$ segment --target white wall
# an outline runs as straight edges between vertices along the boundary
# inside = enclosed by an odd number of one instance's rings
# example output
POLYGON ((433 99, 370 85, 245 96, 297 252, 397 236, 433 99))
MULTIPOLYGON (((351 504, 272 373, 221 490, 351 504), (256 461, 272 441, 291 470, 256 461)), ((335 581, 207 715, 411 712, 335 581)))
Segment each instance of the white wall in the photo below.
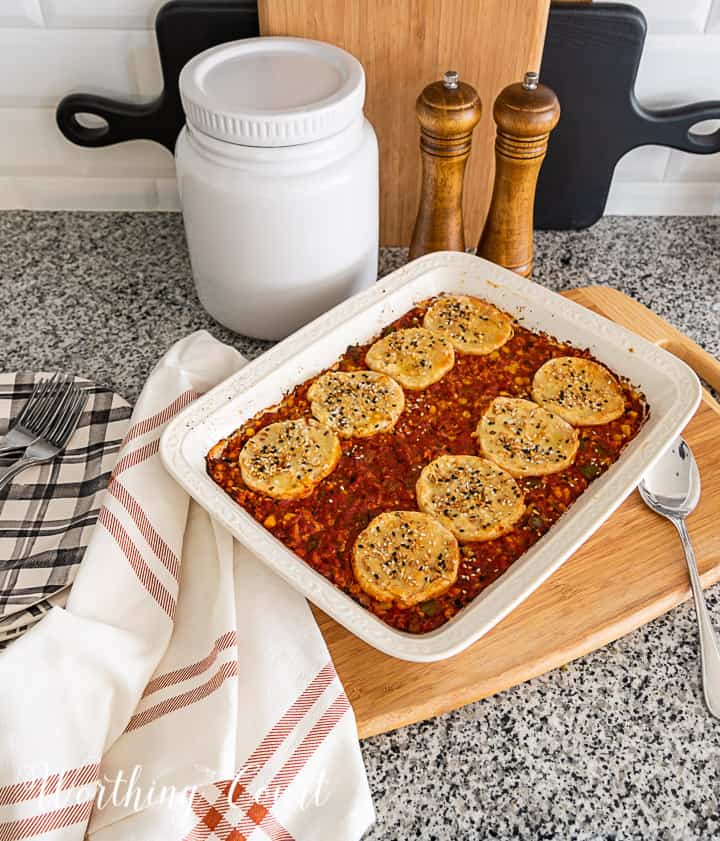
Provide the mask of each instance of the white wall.
MULTIPOLYGON (((161 85, 152 25, 160 0, 0 0, 0 208, 167 209, 178 207, 170 154, 154 143, 138 141, 104 149, 82 149, 67 142, 55 128, 54 107, 66 92, 97 89, 117 97, 157 95, 161 85)), ((649 31, 638 82, 638 95, 645 105, 661 107, 720 97, 720 0, 636 0, 648 19, 649 31)), ((700 156, 647 146, 626 155, 617 168, 607 208, 607 213, 646 214, 720 213, 720 155, 700 156)))

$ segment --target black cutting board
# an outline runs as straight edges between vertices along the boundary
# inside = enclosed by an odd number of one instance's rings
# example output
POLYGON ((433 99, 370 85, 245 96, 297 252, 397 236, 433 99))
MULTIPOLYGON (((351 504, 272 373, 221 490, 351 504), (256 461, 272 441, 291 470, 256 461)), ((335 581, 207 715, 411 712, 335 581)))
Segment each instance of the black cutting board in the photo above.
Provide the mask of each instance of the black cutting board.
POLYGON ((649 110, 640 105, 634 93, 635 82, 646 34, 646 22, 641 12, 633 6, 613 3, 572 3, 551 6, 540 76, 542 82, 556 91, 561 107, 560 121, 550 137, 547 155, 540 172, 535 201, 535 227, 541 229, 571 229, 588 227, 603 215, 615 165, 624 154, 640 145, 655 144, 701 154, 720 152, 720 130, 708 135, 694 134, 690 128, 700 121, 720 118, 720 101, 705 102, 664 110, 649 110))
POLYGON ((56 113, 58 127, 68 140, 85 147, 99 147, 135 139, 148 139, 158 142, 173 153, 178 135, 185 122, 178 87, 180 71, 191 58, 206 49, 230 41, 260 35, 256 0, 172 0, 161 8, 156 17, 155 28, 164 85, 163 93, 153 102, 146 104, 126 103, 91 94, 79 93, 66 96, 59 104, 56 113), (77 115, 91 114, 102 118, 108 125, 90 129, 79 122, 77 115))

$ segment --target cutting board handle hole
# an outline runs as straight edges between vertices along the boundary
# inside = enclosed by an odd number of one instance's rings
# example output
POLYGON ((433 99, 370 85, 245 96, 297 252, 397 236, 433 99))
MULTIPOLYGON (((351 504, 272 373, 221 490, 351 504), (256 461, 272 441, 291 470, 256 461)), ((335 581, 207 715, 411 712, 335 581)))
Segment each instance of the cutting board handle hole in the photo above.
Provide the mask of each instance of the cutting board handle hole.
POLYGON ((70 122, 71 128, 75 135, 88 141, 97 141, 107 135, 110 129, 109 121, 103 116, 89 112, 77 112, 70 115, 70 122))
POLYGON ((109 124, 107 119, 99 115, 88 112, 79 112, 74 115, 74 119, 82 130, 101 131, 105 134, 109 129, 109 124))
POLYGON ((690 127, 690 132, 691 136, 703 136, 712 135, 720 129, 720 119, 707 119, 696 123, 690 127))
POLYGON ((687 137, 690 144, 703 151, 714 152, 720 150, 720 120, 716 119, 707 119, 694 123, 688 130, 687 137))

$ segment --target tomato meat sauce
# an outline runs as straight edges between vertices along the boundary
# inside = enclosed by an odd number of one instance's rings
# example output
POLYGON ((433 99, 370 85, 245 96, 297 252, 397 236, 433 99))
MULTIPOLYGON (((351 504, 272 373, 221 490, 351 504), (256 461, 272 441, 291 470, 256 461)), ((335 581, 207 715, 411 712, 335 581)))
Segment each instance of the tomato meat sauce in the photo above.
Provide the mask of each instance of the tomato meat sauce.
MULTIPOLYGON (((529 399, 533 374, 552 357, 575 356, 592 359, 590 353, 516 325, 513 338, 489 355, 475 356, 456 351, 456 364, 441 380, 422 391, 405 391, 406 406, 393 431, 366 438, 341 439, 342 456, 334 471, 301 500, 279 500, 249 489, 242 480, 238 457, 245 442, 263 427, 276 421, 312 417, 307 392, 315 377, 296 387, 276 408, 261 413, 239 428, 207 457, 207 472, 230 496, 284 544, 335 585, 394 628, 411 633, 425 633, 444 624, 501 575, 552 526, 590 484, 617 460, 623 448, 637 435, 649 412, 643 395, 621 380, 626 402, 625 413, 611 423, 579 429, 580 446, 574 464, 562 472, 542 477, 517 479, 525 497, 526 512, 510 533, 491 541, 462 543, 458 580, 441 596, 407 609, 377 601, 360 589, 352 570, 352 548, 357 535, 380 513, 395 510, 418 510, 414 488, 423 467, 442 454, 479 454, 473 433, 485 408, 497 395, 529 399)), ((370 344, 349 347, 333 369, 344 371, 368 370, 364 360, 370 344)), ((415 307, 382 332, 421 325, 430 301, 415 307)))

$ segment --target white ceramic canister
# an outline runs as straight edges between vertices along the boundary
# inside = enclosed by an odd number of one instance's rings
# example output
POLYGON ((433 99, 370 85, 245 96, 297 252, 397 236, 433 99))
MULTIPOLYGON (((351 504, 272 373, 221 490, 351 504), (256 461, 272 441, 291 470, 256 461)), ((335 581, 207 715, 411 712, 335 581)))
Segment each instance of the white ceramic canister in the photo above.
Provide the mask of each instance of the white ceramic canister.
POLYGON ((263 37, 228 43, 203 52, 189 61, 180 75, 180 91, 187 122, 176 144, 176 171, 192 268, 200 301, 214 318, 236 332, 264 339, 280 339, 376 279, 378 243, 378 151, 374 130, 363 115, 365 80, 362 65, 349 53, 329 44, 297 38, 263 37))

